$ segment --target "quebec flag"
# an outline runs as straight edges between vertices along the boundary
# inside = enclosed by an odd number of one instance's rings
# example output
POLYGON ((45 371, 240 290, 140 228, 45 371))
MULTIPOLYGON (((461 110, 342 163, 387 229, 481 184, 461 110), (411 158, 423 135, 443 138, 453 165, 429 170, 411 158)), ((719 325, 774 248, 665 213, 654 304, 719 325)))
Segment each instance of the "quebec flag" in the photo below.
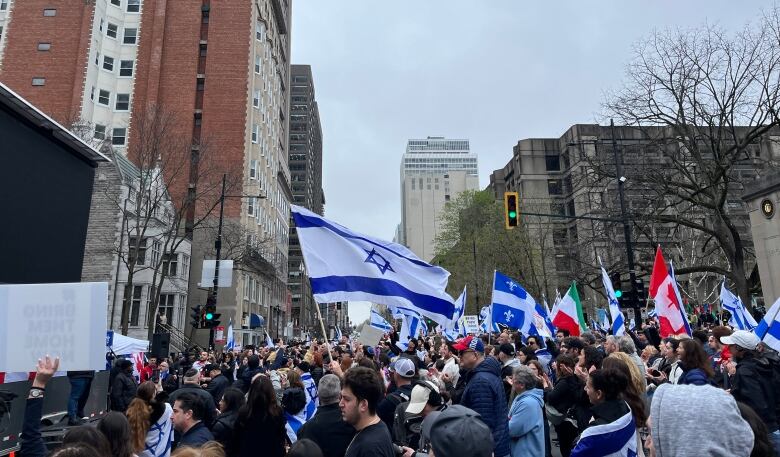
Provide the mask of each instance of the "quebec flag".
POLYGON ((518 330, 525 335, 529 334, 529 331, 532 325, 536 302, 521 285, 512 279, 496 271, 494 277, 492 300, 492 314, 490 319, 494 326, 500 324, 518 330))
POLYGON ((455 308, 454 300, 445 291, 450 273, 440 267, 431 265, 421 260, 406 247, 357 233, 324 218, 300 206, 292 205, 291 208, 315 300, 320 304, 341 301, 367 301, 411 309, 441 325, 445 325, 452 319, 455 308))
POLYGON ((630 411, 629 413, 608 424, 592 426, 584 430, 571 453, 571 457, 637 457, 637 443, 636 424, 630 411))

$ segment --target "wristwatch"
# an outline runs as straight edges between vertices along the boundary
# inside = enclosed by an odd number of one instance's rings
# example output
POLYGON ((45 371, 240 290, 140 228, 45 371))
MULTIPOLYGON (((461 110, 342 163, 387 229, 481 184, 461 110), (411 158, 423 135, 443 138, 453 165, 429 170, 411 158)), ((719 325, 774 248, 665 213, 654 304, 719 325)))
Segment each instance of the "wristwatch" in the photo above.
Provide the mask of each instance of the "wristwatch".
POLYGON ((28 399, 32 399, 43 398, 45 391, 45 389, 36 387, 33 387, 29 390, 28 399))

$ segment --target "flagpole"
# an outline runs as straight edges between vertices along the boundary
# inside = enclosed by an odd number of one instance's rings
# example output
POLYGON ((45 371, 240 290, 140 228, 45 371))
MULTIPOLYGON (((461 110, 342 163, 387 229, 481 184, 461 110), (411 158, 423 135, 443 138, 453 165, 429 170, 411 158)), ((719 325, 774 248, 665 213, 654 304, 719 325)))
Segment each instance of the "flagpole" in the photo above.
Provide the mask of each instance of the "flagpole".
POLYGON ((328 351, 328 359, 332 360, 330 356, 331 352, 331 349, 327 332, 326 333, 325 327, 323 322, 319 303, 316 303, 315 307, 317 312, 318 318, 321 328, 325 342, 326 347, 328 351))

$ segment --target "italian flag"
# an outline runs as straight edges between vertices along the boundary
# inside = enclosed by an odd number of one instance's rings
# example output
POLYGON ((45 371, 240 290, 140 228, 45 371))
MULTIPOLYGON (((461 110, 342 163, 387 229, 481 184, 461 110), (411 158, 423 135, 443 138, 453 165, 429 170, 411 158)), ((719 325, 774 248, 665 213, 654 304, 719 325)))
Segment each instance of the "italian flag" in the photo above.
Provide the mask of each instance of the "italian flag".
POLYGON ((572 336, 579 336, 582 332, 587 331, 588 328, 584 318, 582 308, 576 286, 576 282, 573 282, 565 296, 561 299, 556 312, 552 319, 552 323, 556 328, 568 330, 572 336))

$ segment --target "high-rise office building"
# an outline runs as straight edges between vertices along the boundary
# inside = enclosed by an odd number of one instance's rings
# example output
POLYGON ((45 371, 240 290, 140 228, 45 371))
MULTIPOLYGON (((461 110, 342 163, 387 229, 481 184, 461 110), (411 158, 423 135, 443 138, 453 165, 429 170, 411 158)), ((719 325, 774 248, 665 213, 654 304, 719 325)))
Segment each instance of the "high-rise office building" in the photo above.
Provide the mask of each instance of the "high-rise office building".
MULTIPOLYGON (((312 71, 310 65, 291 65, 289 157, 293 203, 323 216, 324 204, 324 194, 322 188, 322 133, 317 102, 315 96, 312 71)), ((321 333, 317 320, 316 311, 297 233, 291 218, 290 222, 289 275, 288 285, 291 295, 291 316, 294 336, 310 332, 321 333)))
MULTIPOLYGON (((287 143, 289 106, 290 0, 256 0, 221 2, 206 0, 105 0, 83 1, 61 0, 0 0, 0 80, 67 127, 77 121, 92 125, 94 138, 133 159, 133 143, 140 134, 132 129, 149 110, 156 107, 176 116, 177 121, 169 134, 192 139, 191 163, 183 169, 191 171, 205 145, 212 155, 217 174, 228 173, 235 182, 224 205, 225 225, 237 241, 230 242, 241 267, 234 270, 233 287, 219 290, 218 307, 224 325, 232 318, 236 328, 237 344, 249 344, 265 338, 247 327, 262 315, 272 336, 283 332, 288 315, 287 262, 290 193, 287 143)), ((214 230, 194 228, 190 287, 190 304, 205 303, 208 284, 199 285, 202 260, 214 257, 214 230)), ((189 176, 168 187, 175 198, 194 192, 200 185, 189 176)), ((148 300, 152 285, 144 285, 140 300, 148 300)))
POLYGON ((402 217, 401 224, 395 236, 396 240, 408 247, 423 260, 430 261, 435 255, 435 239, 440 230, 439 216, 446 203, 453 199, 460 193, 467 190, 477 190, 479 186, 477 154, 471 152, 468 139, 446 139, 442 137, 429 137, 425 139, 412 139, 408 141, 401 165, 401 187, 402 217))

